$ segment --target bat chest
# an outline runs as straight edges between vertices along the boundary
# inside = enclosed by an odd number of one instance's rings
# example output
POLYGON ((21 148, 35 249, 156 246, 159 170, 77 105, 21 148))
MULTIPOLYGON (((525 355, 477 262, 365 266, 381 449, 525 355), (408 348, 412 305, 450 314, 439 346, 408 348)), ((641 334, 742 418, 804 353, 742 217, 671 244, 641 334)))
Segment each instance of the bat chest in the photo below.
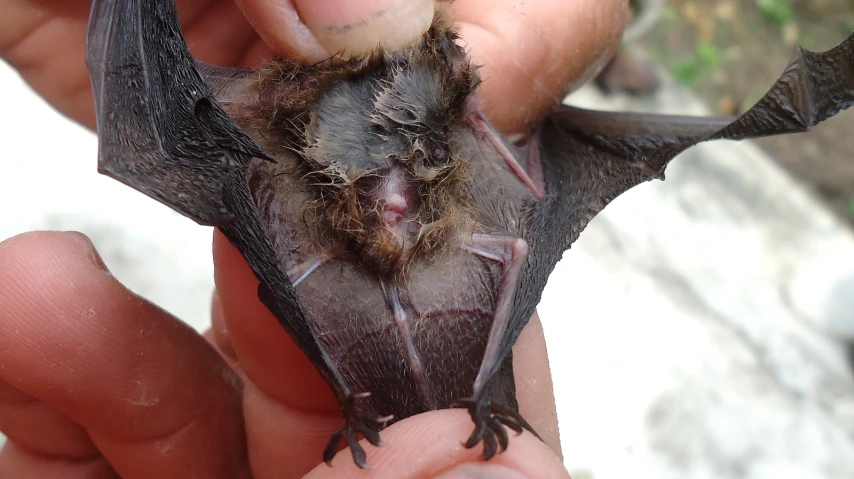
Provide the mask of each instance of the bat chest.
POLYGON ((407 261, 412 258, 424 226, 422 210, 423 203, 418 191, 418 185, 404 166, 397 164, 381 174, 366 177, 360 180, 363 184, 356 184, 351 204, 346 207, 345 218, 337 221, 337 234, 346 238, 351 253, 358 257, 359 262, 381 276, 391 276, 403 269, 407 261))

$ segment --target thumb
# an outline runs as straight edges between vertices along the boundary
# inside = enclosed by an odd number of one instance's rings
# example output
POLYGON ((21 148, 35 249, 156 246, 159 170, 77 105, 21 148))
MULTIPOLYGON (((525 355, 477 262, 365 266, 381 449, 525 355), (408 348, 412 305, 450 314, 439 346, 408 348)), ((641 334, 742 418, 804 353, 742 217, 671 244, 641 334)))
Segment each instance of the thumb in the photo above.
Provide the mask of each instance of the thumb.
POLYGON ((278 54, 311 62, 324 60, 335 53, 350 57, 368 53, 380 45, 388 49, 398 49, 420 37, 430 26, 433 15, 433 0, 363 0, 355 2, 344 0, 236 0, 246 17, 260 35, 278 54))
POLYGON ((385 447, 376 448, 362 441, 367 453, 370 469, 360 470, 354 464, 348 450, 343 450, 338 453, 330 466, 321 463, 303 479, 472 479, 476 478, 511 479, 540 478, 569 479, 568 473, 552 450, 528 432, 518 435, 509 430, 509 445, 506 451, 497 455, 488 461, 481 460, 482 445, 467 450, 462 444, 472 432, 474 426, 468 414, 461 409, 432 411, 405 419, 382 431, 385 447))

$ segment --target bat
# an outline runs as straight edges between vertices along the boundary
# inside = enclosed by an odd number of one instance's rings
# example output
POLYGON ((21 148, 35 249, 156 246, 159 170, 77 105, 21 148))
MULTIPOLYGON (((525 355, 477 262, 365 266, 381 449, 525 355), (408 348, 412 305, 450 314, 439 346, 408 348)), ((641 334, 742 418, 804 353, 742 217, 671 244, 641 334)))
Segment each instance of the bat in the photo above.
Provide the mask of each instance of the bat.
POLYGON ((259 280, 258 296, 311 361, 334 392, 345 422, 332 436, 321 457, 329 463, 344 441, 358 466, 366 467, 366 453, 358 443, 360 436, 379 446, 381 430, 392 422, 430 410, 457 407, 467 409, 475 425, 465 447, 483 444, 484 460, 508 448, 508 430, 535 432, 518 411, 510 350, 534 310, 551 270, 593 217, 622 192, 652 179, 662 179, 669 160, 703 140, 748 138, 805 131, 854 103, 854 34, 828 52, 816 53, 799 48, 772 89, 748 111, 736 119, 598 112, 557 105, 518 145, 505 140, 486 119, 478 100, 479 78, 465 51, 457 45, 449 7, 439 3, 431 29, 415 43, 398 51, 383 51, 351 60, 335 58, 310 66, 278 58, 257 69, 224 68, 198 62, 189 54, 172 0, 94 0, 87 35, 87 59, 96 105, 100 172, 129 185, 199 223, 218 227, 243 256, 259 280))

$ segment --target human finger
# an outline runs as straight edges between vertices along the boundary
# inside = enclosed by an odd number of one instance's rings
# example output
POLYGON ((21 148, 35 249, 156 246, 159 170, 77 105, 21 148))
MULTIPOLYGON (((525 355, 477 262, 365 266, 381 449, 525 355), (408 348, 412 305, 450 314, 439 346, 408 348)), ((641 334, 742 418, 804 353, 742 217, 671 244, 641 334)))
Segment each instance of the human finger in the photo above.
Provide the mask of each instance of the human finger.
POLYGON ((248 472, 239 382, 219 355, 194 331, 165 312, 130 292, 106 271, 88 239, 79 234, 30 233, 0 243, 0 342, 0 380, 58 410, 86 429, 87 434, 123 478, 185 475, 188 470, 201 477, 237 477, 248 472))
POLYGON ((479 88, 479 95, 488 117, 498 129, 508 133, 519 132, 554 106, 572 88, 586 81, 602 67, 618 46, 627 19, 628 1, 622 0, 456 0, 453 4, 456 19, 460 24, 461 37, 475 64, 483 66, 479 72, 483 82, 479 88))
MULTIPOLYGON (((29 85, 62 113, 90 128, 95 126, 94 109, 90 81, 85 62, 86 54, 86 30, 91 1, 45 0, 0 0, 0 56, 17 70, 29 85)), ((176 4, 186 40, 192 54, 204 61, 220 65, 254 67, 274 54, 241 15, 233 0, 177 0, 176 4)))
POLYGON ((557 455, 561 455, 560 442, 552 379, 542 325, 536 313, 522 331, 513 348, 514 375, 520 414, 530 423, 533 428, 541 437, 546 445, 557 455))
POLYGON ((383 431, 383 440, 388 444, 384 447, 373 447, 363 440, 371 470, 360 470, 354 465, 349 455, 340 453, 332 462, 331 467, 322 464, 308 474, 304 479, 347 479, 351 478, 378 479, 474 479, 488 477, 494 479, 515 479, 534 478, 569 479, 569 475, 559 459, 550 448, 528 432, 518 435, 510 432, 508 449, 485 462, 481 459, 481 447, 465 448, 461 443, 471 434, 472 426, 468 413, 462 410, 440 410, 421 414, 398 422, 383 431))
POLYGON ((69 479, 120 479, 106 459, 100 454, 90 457, 76 458, 57 456, 46 456, 21 446, 9 440, 0 452, 0 477, 7 478, 69 479))
POLYGON ((425 32, 432 23, 434 0, 367 0, 356 2, 341 0, 237 0, 247 18, 261 36, 280 54, 313 62, 320 61, 334 54, 350 57, 369 53, 381 45, 387 50, 395 50, 411 43, 425 32))
POLYGON ((57 456, 76 459, 90 457, 100 453, 89 437, 85 429, 59 411, 0 379, 0 430, 11 440, 33 452, 48 456, 57 456))

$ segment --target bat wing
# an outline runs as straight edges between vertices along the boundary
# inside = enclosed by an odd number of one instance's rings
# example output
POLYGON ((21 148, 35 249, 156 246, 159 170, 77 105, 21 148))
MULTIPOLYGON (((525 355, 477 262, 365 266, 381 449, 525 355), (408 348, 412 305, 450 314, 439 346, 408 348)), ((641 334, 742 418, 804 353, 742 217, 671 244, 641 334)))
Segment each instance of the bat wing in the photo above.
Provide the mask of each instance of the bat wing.
MULTIPOLYGON (((252 157, 267 158, 261 148, 238 127, 221 108, 203 79, 200 69, 186 47, 173 1, 115 0, 96 0, 92 7, 87 35, 87 59, 95 100, 99 141, 99 171, 144 193, 202 224, 221 225, 233 220, 233 215, 222 201, 222 190, 225 178, 235 169, 245 165, 252 157)), ((228 91, 227 70, 209 67, 207 73, 222 80, 213 82, 219 90, 228 91)))
POLYGON ((616 197, 634 186, 654 178, 663 178, 664 167, 679 153, 700 142, 718 139, 734 140, 805 131, 854 103, 854 34, 838 46, 826 52, 816 53, 799 48, 778 80, 758 103, 738 118, 714 118, 591 111, 570 107, 560 107, 547 117, 533 135, 526 149, 513 153, 530 177, 531 184, 544 186, 544 197, 535 201, 524 220, 523 236, 529 246, 527 259, 522 267, 520 284, 516 291, 513 311, 500 341, 499 354, 492 355, 485 369, 495 371, 514 343, 533 312, 550 273, 562 254, 577 238, 588 222, 616 197))
MULTIPOLYGON (((88 30, 87 59, 95 97, 99 143, 99 170, 169 206, 200 223, 217 226, 241 253, 260 281, 259 297, 295 340, 333 389, 345 418, 345 426, 334 433, 324 454, 324 460, 332 460, 342 438, 349 442, 354 460, 360 467, 365 467, 365 452, 357 441, 357 431, 375 445, 379 445, 379 430, 387 419, 366 412, 358 402, 363 397, 352 393, 313 330, 291 280, 279 261, 260 220, 248 183, 249 172, 267 160, 276 164, 226 113, 258 102, 259 94, 254 88, 257 71, 207 65, 192 58, 184 41, 173 0, 94 0, 88 30)), ((295 91, 287 81, 277 85, 288 92, 272 92, 283 95, 295 91)))
MULTIPOLYGON (((539 130, 539 148, 530 148, 529 163, 540 167, 552 200, 559 204, 568 243, 560 245, 562 250, 575 240, 588 221, 618 195, 638 184, 660 176, 671 159, 691 146, 707 140, 726 139, 736 140, 804 131, 854 104, 854 34, 833 49, 819 54, 799 47, 783 73, 767 94, 752 108, 736 119, 600 112, 562 106, 550 115, 539 130)), ((555 212, 554 205, 539 210, 555 212)))

